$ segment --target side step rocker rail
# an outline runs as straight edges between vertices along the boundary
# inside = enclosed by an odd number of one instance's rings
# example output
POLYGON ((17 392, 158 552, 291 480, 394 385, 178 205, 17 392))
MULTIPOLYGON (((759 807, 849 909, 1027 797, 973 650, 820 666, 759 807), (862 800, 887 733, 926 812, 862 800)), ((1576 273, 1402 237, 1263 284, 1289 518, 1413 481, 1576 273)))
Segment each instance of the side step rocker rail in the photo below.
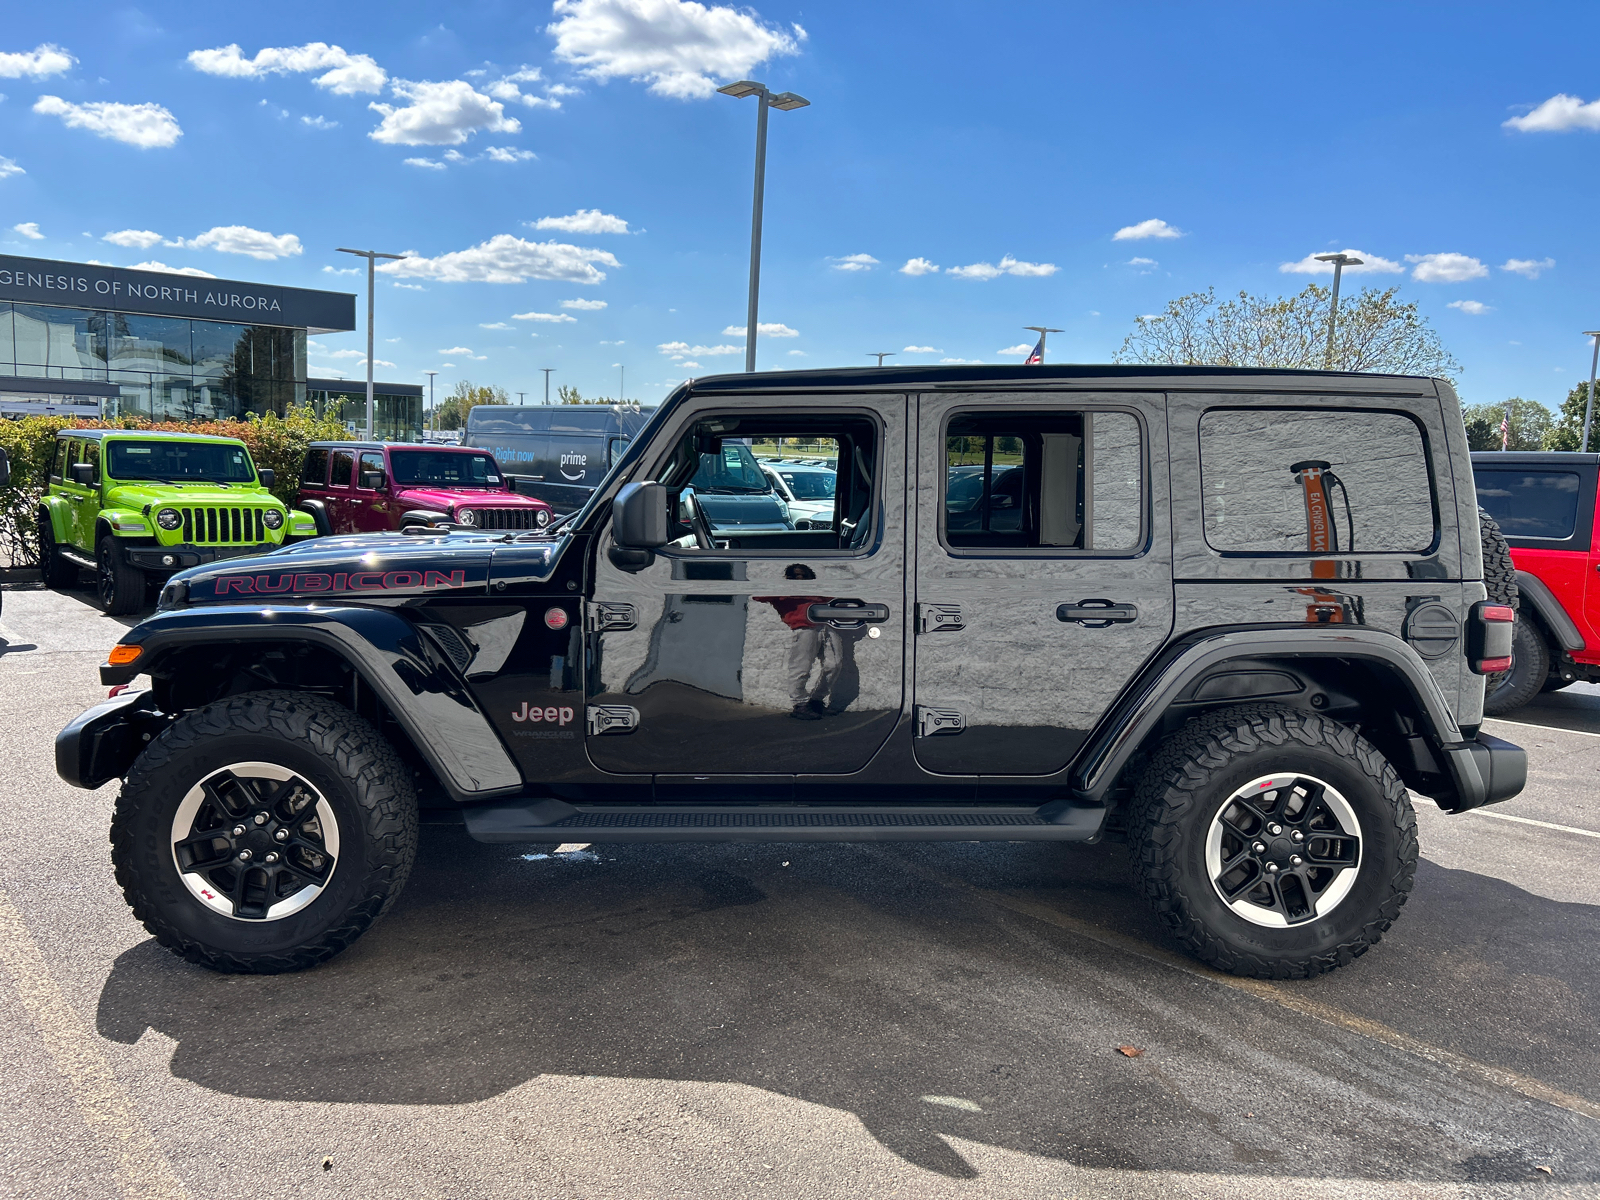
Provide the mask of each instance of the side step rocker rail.
POLYGON ((461 810, 468 835, 485 843, 570 842, 704 842, 1013 841, 1038 840, 1087 842, 1098 839, 1107 810, 1062 799, 1042 806, 856 805, 572 805, 552 798, 536 801, 468 807, 461 810))

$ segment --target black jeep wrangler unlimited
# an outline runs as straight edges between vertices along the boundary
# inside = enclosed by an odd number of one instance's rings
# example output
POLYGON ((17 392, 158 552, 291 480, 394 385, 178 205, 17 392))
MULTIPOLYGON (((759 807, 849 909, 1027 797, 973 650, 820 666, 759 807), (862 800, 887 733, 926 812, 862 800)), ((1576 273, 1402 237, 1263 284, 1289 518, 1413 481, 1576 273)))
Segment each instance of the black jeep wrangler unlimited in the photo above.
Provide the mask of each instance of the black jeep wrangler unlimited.
POLYGON ((681 386, 654 414, 585 506, 545 531, 494 533, 446 527, 328 539, 179 573, 101 669, 106 684, 151 681, 81 715, 57 739, 58 771, 79 787, 124 779, 111 832, 116 875, 138 917, 161 942, 191 961, 224 971, 275 972, 316 965, 352 942, 396 899, 414 859, 421 806, 451 806, 481 842, 1127 839, 1139 884, 1178 940, 1204 962, 1249 976, 1304 977, 1348 962, 1382 937, 1411 889, 1418 845, 1409 788, 1455 813, 1516 795, 1526 781, 1523 751, 1479 731, 1486 673, 1508 666, 1513 611, 1486 598, 1472 471, 1456 395, 1437 379, 1200 368, 1043 366, 836 370, 704 378, 681 386), (837 461, 834 527, 730 534, 710 528, 688 484, 698 474, 737 484, 738 441, 758 455, 799 445, 837 461))

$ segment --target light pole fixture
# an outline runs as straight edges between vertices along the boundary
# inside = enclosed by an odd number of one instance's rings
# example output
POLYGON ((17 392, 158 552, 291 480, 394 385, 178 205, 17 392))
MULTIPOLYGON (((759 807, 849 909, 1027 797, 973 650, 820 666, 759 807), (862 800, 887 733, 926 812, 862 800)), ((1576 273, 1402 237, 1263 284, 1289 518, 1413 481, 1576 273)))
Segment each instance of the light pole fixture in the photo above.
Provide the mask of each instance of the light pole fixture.
POLYGON ((1600 366, 1600 330, 1585 331, 1585 335, 1595 339, 1594 351, 1591 364, 1591 372, 1585 410, 1582 438, 1579 448, 1580 452, 1587 452, 1595 400, 1595 393, 1597 366, 1600 366))
POLYGON ((554 368, 540 368, 544 375, 544 403, 547 407, 550 403, 549 392, 549 377, 554 368))
MULTIPOLYGON (((1064 330, 1047 327, 1028 326, 1023 328, 1040 333, 1039 341, 1036 348, 1038 365, 1042 365, 1044 357, 1047 334, 1051 332, 1060 332, 1064 330)), ((1035 363, 1035 357, 1031 355, 1024 365, 1035 363)))
POLYGON ((1313 256, 1319 261, 1332 263, 1334 267, 1334 275, 1324 369, 1331 370, 1333 361, 1336 325, 1338 313, 1341 276, 1343 267, 1363 265, 1364 260, 1341 252, 1313 256))
POLYGON ((625 403, 625 366, 621 364, 617 364, 619 368, 619 394, 618 399, 619 403, 625 403))
POLYGON ((810 101, 792 92, 772 94, 763 84, 746 79, 716 89, 721 93, 735 98, 758 97, 758 106, 750 266, 746 334, 746 373, 755 372, 761 240, 768 108, 788 111, 808 106, 810 101))
POLYGON ((368 296, 367 317, 367 339, 366 422, 365 436, 368 441, 373 439, 375 409, 373 371, 374 343, 374 309, 375 259, 401 259, 402 255, 342 248, 336 251, 366 258, 368 264, 367 273, 368 296))
POLYGON ((894 356, 895 352, 867 352, 867 356, 873 357, 877 357, 877 366, 882 367, 884 357, 894 356))
POLYGON ((526 392, 518 392, 517 394, 519 398, 519 406, 524 405, 526 392))
POLYGON ((433 431, 437 433, 437 416, 434 398, 434 379, 438 372, 436 371, 426 371, 424 372, 429 378, 429 408, 432 419, 433 431))

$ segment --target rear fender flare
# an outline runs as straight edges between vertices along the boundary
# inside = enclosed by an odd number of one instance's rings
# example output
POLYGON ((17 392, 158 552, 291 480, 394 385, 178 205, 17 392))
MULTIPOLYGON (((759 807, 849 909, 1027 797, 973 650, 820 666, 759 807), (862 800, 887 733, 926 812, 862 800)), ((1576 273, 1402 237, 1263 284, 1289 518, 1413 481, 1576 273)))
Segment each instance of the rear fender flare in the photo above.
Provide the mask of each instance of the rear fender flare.
POLYGON ((1548 585, 1530 572, 1516 571, 1516 580, 1521 599, 1532 606, 1545 626, 1563 649, 1570 653, 1581 653, 1587 645, 1577 626, 1548 585))
POLYGON ((310 516, 315 526, 316 536, 330 536, 332 532, 331 522, 324 501, 317 499, 300 500, 290 511, 290 520, 286 527, 286 531, 292 531, 294 525, 293 514, 297 510, 310 516))
POLYGON ((296 642, 307 643, 340 656, 383 701, 452 798, 462 803, 519 793, 523 778, 497 733, 443 653, 411 623, 393 609, 353 605, 311 609, 208 606, 153 615, 123 637, 122 644, 143 646, 143 654, 125 667, 101 667, 104 684, 124 683, 141 673, 159 673, 164 656, 198 644, 296 642))

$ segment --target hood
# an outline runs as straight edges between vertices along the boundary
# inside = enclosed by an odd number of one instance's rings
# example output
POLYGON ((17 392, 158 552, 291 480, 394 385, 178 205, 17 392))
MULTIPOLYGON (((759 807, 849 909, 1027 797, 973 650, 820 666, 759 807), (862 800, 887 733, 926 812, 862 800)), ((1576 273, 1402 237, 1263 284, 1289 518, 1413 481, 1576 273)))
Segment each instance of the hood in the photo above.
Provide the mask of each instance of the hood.
POLYGON ((131 508, 196 506, 247 505, 283 508, 281 502, 267 490, 250 485, 221 486, 209 483, 182 484, 131 483, 115 485, 106 492, 106 504, 131 508))
MULTIPOLYGON (((318 538, 266 554, 230 559, 182 571, 172 579, 185 585, 188 603, 223 602, 240 603, 327 599, 396 599, 445 593, 484 594, 492 577, 534 584, 550 578, 568 539, 537 541, 504 535, 452 533, 428 536, 381 533, 318 538)), ((163 591, 162 607, 168 607, 171 591, 163 591)))
POLYGON ((696 491, 695 499, 711 522, 718 527, 764 524, 784 525, 786 518, 786 510, 783 503, 775 493, 731 494, 700 492, 696 491))
POLYGON ((514 492, 482 489, 440 487, 435 485, 422 485, 412 486, 396 485, 395 498, 414 506, 445 510, 454 507, 484 507, 541 509, 549 507, 543 502, 514 492))

